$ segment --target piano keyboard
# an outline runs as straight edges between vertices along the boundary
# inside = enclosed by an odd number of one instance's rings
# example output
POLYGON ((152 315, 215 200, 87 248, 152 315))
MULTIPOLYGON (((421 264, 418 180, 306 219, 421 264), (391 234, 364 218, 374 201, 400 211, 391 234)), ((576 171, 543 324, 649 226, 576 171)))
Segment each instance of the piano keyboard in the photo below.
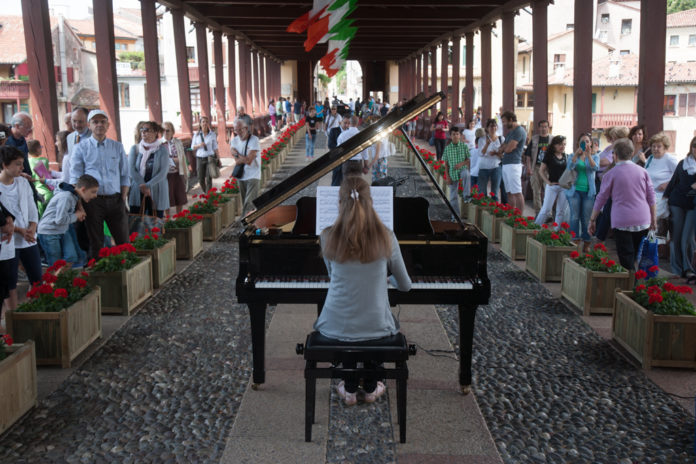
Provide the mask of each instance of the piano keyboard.
MULTIPOLYGON (((329 281, 327 277, 319 276, 313 278, 301 279, 295 277, 287 278, 277 277, 258 278, 255 282, 255 289, 261 289, 265 288, 272 289, 328 289, 329 285, 329 281)), ((431 276, 425 277, 412 277, 412 289, 419 290, 469 290, 473 288, 471 282, 456 278, 431 276)), ((393 285, 389 284, 389 289, 397 289, 393 285)))

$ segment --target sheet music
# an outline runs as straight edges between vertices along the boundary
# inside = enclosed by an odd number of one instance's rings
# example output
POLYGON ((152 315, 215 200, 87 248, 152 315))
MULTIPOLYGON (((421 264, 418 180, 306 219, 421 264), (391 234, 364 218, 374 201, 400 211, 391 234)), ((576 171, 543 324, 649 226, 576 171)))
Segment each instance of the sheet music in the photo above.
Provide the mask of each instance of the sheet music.
MULTIPOLYGON (((335 221, 338 215, 339 191, 340 187, 324 186, 318 186, 316 197, 316 234, 319 235, 323 229, 332 225, 335 221)), ((393 231, 393 188, 386 186, 371 186, 371 194, 373 201, 373 206, 377 214, 387 228, 393 231)))

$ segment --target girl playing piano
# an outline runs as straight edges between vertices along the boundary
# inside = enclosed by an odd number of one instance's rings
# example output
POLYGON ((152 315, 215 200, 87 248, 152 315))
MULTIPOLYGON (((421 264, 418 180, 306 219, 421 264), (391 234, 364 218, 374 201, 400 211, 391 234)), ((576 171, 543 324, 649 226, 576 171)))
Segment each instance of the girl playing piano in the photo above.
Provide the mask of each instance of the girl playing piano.
MULTIPOLYGON (((399 326, 391 312, 387 292, 389 283, 402 291, 408 291, 411 287, 411 281, 407 273, 396 237, 393 232, 386 228, 373 209, 369 184, 359 176, 350 176, 343 179, 339 194, 339 214, 335 223, 323 231, 320 237, 322 254, 329 274, 330 284, 323 310, 313 327, 329 342, 375 342, 379 339, 392 336, 398 332, 399 326), (393 274, 387 279, 387 270, 393 274)), ((358 380, 345 378, 338 384, 338 393, 348 406, 357 403, 358 380)), ((363 387, 365 402, 373 402, 385 392, 385 384, 375 378, 363 378, 363 387)), ((343 366, 351 369, 356 366, 343 366)))

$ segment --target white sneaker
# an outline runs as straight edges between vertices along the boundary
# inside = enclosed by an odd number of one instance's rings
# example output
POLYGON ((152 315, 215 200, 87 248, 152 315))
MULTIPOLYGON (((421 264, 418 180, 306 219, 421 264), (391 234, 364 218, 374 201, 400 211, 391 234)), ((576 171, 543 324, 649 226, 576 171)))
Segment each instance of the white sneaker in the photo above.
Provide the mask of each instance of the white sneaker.
POLYGON ((367 403, 373 403, 386 392, 386 387, 382 381, 378 381, 376 387, 374 391, 370 393, 366 393, 364 400, 367 403))
POLYGON ((356 393, 350 393, 345 390, 345 381, 340 381, 337 387, 337 392, 344 402, 345 406, 354 406, 357 402, 357 397, 356 393))

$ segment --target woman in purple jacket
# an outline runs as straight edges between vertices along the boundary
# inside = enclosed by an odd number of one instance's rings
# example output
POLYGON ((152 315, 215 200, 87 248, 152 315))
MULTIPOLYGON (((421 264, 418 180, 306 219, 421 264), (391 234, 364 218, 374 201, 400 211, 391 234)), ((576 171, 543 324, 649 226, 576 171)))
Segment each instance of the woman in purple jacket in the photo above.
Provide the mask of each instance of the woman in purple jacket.
POLYGON ((605 174, 602 180, 600 191, 596 198, 590 220, 589 233, 593 234, 596 227, 596 219, 607 200, 612 197, 611 223, 614 230, 614 235, 620 264, 630 271, 634 271, 635 259, 642 238, 647 235, 649 229, 656 230, 656 218, 655 195, 650 177, 646 170, 631 161, 633 154, 633 144, 628 138, 621 138, 614 143, 614 152, 618 160, 615 166, 605 174))

